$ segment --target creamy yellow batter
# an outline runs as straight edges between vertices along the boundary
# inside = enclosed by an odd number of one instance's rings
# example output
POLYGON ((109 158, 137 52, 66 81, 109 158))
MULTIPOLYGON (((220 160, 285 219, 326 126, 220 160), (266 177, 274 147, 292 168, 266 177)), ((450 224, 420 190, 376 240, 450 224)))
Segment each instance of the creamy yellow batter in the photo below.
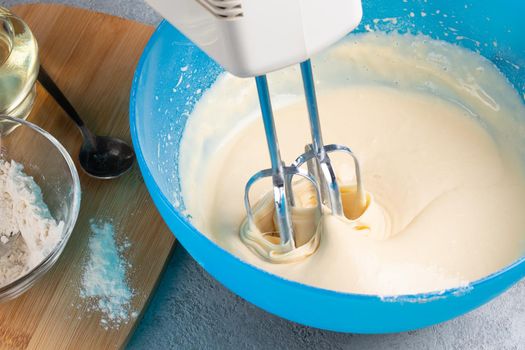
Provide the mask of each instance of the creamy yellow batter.
MULTIPOLYGON (((321 217, 318 237, 308 258, 285 264, 271 263, 249 249, 238 236, 245 214, 243 205, 244 185, 253 173, 270 165, 253 82, 224 75, 202 98, 188 122, 181 148, 180 167, 185 205, 196 227, 214 241, 240 258, 263 269, 292 280, 332 290, 369 294, 390 295, 426 292, 461 286, 501 269, 525 254, 525 181, 521 161, 525 152, 525 131, 519 119, 525 116, 525 107, 520 97, 492 64, 475 53, 424 37, 377 34, 353 36, 314 61, 322 126, 325 142, 349 145, 360 159, 365 188, 373 196, 366 211, 357 221, 342 220, 326 214, 321 217)), ((284 160, 289 163, 304 150, 304 145, 310 142, 307 117, 299 73, 295 68, 270 75, 270 88, 273 93, 278 135, 284 160)), ((334 156, 333 161, 343 183, 353 183, 353 166, 348 156, 334 156)), ((271 187, 255 187, 254 198, 261 198, 271 187)))

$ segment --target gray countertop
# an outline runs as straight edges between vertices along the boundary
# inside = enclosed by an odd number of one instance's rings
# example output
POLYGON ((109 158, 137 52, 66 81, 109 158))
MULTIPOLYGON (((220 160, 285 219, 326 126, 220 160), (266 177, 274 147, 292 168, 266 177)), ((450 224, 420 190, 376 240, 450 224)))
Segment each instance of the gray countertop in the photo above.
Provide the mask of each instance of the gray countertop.
MULTIPOLYGON (((165 349, 169 348, 196 349, 371 349, 525 349, 525 280, 518 284, 492 302, 466 315, 440 325, 417 331, 385 335, 365 335, 343 334, 318 330, 289 322, 267 313, 237 297, 209 276, 188 254, 181 246, 177 246, 153 299, 129 344, 129 349, 165 349)), ((159 23, 159 17, 141 0, 62 0, 57 2, 70 4, 154 24, 159 23)), ((36 1, 14 0, 0 0, 0 4, 7 6, 36 1)))

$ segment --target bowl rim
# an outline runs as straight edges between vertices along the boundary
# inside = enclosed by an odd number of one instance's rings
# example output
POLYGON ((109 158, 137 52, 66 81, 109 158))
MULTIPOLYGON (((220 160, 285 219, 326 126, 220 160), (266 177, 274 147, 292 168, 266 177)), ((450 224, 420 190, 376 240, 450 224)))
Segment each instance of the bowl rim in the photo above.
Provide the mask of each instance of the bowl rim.
MULTIPOLYGON (((516 269, 521 265, 525 265, 525 255, 496 271, 488 275, 461 286, 441 290, 411 294, 381 295, 345 292, 327 289, 306 284, 285 278, 262 269, 241 259, 222 247, 202 233, 177 210, 161 189, 151 171, 141 146, 138 129, 138 118, 142 115, 136 112, 136 100, 139 88, 139 80, 145 76, 144 72, 146 61, 150 58, 152 50, 167 28, 174 28, 164 18, 155 30, 144 49, 136 68, 131 88, 129 113, 130 123, 130 132, 139 165, 149 192, 157 206, 157 198, 170 213, 174 214, 177 220, 189 231, 206 239, 209 243, 222 252, 239 261, 251 269, 277 279, 283 282, 323 294, 363 300, 378 300, 389 302, 426 302, 452 296, 460 296, 505 274, 516 269)), ((190 45, 197 47, 187 39, 190 45)))
POLYGON ((70 208, 70 214, 67 220, 64 224, 63 234, 61 240, 45 258, 37 265, 23 275, 0 288, 0 298, 9 297, 9 292, 17 293, 13 290, 18 287, 25 288, 22 292, 31 287, 39 278, 43 276, 56 261, 62 252, 70 238, 79 215, 81 199, 81 188, 79 175, 73 160, 62 144, 52 135, 47 131, 37 125, 22 119, 0 114, 0 121, 6 121, 16 123, 23 127, 28 127, 42 136, 50 142, 59 152, 66 163, 73 181, 72 192, 73 196, 70 208))

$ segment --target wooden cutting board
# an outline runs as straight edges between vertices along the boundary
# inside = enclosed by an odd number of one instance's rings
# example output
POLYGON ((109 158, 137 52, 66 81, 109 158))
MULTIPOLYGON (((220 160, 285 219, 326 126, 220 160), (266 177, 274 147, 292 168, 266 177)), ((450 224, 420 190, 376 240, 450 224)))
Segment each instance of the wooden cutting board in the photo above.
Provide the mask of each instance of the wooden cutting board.
MULTIPOLYGON (((79 170, 82 189, 82 201, 80 215, 67 247, 55 267, 29 291, 17 299, 0 305, 0 348, 11 349, 102 349, 123 347, 134 329, 156 285, 173 248, 175 239, 163 222, 150 198, 136 163, 131 172, 116 180, 103 181, 91 179, 79 170), (100 313, 88 311, 79 291, 83 266, 90 252, 87 245, 90 235, 89 220, 94 219, 111 219, 117 228, 117 240, 128 239, 132 244, 124 255, 132 265, 128 275, 130 286, 137 292, 131 306, 140 314, 137 318, 115 329, 106 330, 100 326, 100 313)), ((115 17, 60 5, 36 4, 16 6, 12 10, 29 24, 39 43, 41 62, 95 133, 115 136, 130 141, 128 114, 129 95, 134 70, 143 49, 153 31, 152 27, 115 17)), ((77 159, 81 141, 80 136, 74 125, 45 91, 38 86, 38 97, 29 119, 50 132, 68 149, 73 159, 77 159)))

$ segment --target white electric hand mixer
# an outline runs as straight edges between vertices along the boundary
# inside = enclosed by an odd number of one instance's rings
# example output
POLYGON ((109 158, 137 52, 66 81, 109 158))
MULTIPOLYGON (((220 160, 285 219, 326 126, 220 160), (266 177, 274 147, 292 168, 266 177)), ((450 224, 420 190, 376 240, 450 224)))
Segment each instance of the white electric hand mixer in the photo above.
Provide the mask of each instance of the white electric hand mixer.
POLYGON ((291 216, 291 209, 294 205, 292 182, 293 176, 300 176, 311 182, 316 190, 318 208, 323 203, 329 206, 333 215, 344 216, 338 182, 328 154, 337 151, 345 152, 352 156, 355 167, 358 200, 364 200, 365 194, 362 185, 358 160, 348 147, 336 144, 324 145, 322 137, 311 65, 309 58, 342 38, 359 24, 362 16, 361 0, 147 0, 147 2, 185 35, 228 71, 239 77, 255 77, 272 168, 259 171, 246 183, 245 202, 248 219, 253 221, 252 207, 249 198, 249 193, 253 184, 262 178, 271 177, 273 185, 276 227, 280 237, 280 252, 290 252, 297 248, 291 216), (312 143, 306 146, 306 151, 293 164, 286 166, 281 158, 275 127, 267 80, 265 74, 299 62, 300 63, 311 129, 312 143), (308 163, 308 171, 299 168, 308 163))

